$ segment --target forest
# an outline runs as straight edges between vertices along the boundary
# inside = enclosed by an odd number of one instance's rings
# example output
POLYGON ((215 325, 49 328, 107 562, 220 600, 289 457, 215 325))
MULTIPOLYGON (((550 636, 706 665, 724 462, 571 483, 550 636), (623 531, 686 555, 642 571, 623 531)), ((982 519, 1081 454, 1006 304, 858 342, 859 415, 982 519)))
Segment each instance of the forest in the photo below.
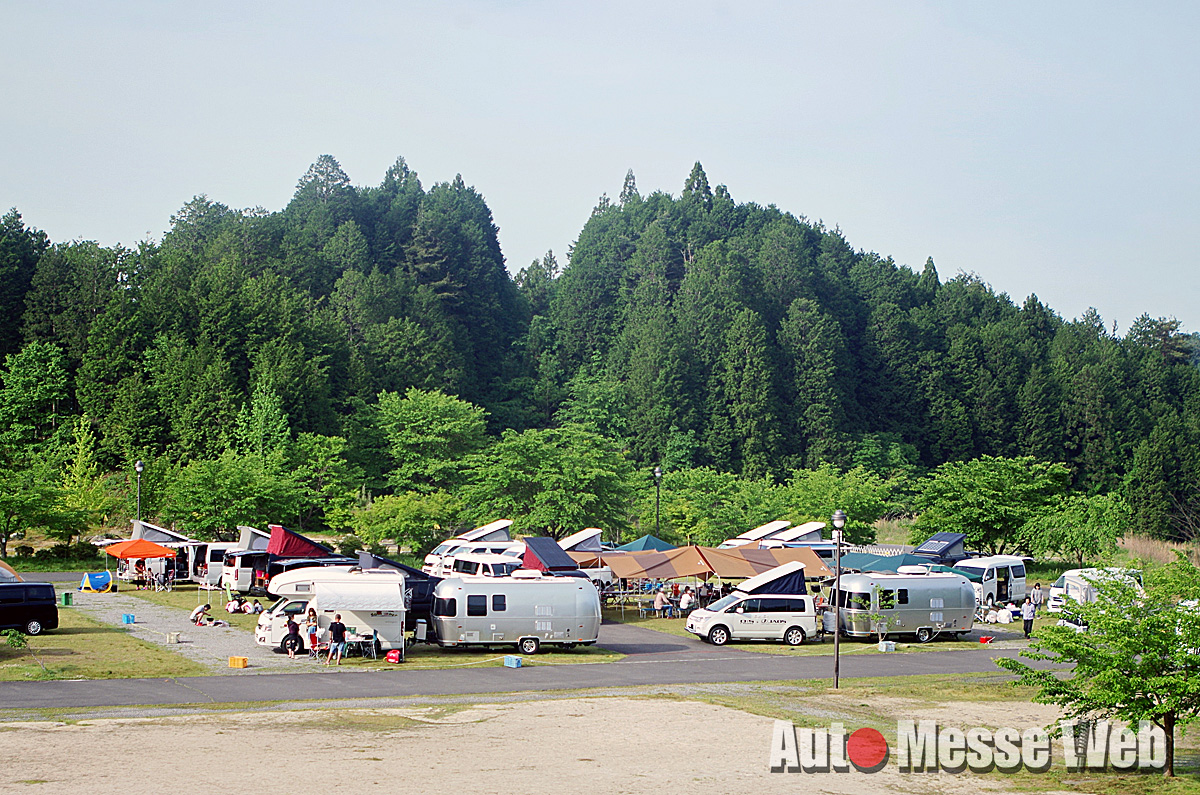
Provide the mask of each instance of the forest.
POLYGON ((201 194, 173 214, 167 234, 132 248, 51 239, 11 209, 0 223, 0 556, 33 554, 25 539, 34 531, 60 541, 52 555, 101 530, 121 530, 135 514, 202 538, 230 537, 237 524, 280 523, 302 531, 352 533, 366 545, 393 538, 417 551, 462 527, 507 516, 518 532, 556 536, 594 525, 613 539, 656 530, 668 540, 713 543, 772 518, 825 519, 835 507, 850 513, 852 539, 869 540, 880 517, 909 517, 916 531, 963 529, 977 548, 1098 557, 1125 533, 1192 541, 1200 528, 1200 340, 1172 319, 1143 315, 1121 336, 1093 311, 1069 321, 1031 295, 1018 303, 969 272, 943 279, 931 259, 917 272, 877 253, 855 250, 839 231, 771 206, 737 202, 696 163, 677 196, 659 191, 642 196, 630 170, 616 200, 602 195, 561 264, 552 251, 510 276, 487 202, 460 177, 425 187, 401 157, 375 187, 356 187, 334 158, 324 154, 303 175, 283 210, 233 209, 201 194))

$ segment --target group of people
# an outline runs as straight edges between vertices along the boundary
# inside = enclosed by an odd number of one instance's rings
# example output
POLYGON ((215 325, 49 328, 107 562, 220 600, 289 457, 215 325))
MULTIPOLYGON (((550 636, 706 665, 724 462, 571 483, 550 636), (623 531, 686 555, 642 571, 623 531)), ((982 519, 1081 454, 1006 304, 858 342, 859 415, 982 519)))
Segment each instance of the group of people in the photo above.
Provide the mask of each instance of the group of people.
POLYGON ((678 615, 685 616, 697 605, 697 597, 690 586, 685 586, 682 591, 678 591, 678 584, 675 584, 675 596, 668 596, 666 588, 661 587, 656 591, 654 601, 654 609, 661 617, 666 618, 672 617, 678 611, 678 615))
MULTIPOLYGON (((335 614, 333 622, 330 623, 328 628, 330 640, 324 664, 339 664, 346 651, 347 639, 347 628, 341 620, 341 614, 335 614)), ((294 659, 296 650, 301 648, 302 642, 300 633, 301 629, 295 614, 289 614, 286 623, 287 636, 283 645, 287 649, 289 658, 294 659)), ((315 609, 310 607, 304 619, 304 631, 309 640, 309 649, 319 650, 320 627, 315 609)))
POLYGON ((225 605, 226 612, 233 614, 241 613, 246 614, 258 614, 262 613, 264 609, 258 600, 254 600, 253 603, 243 598, 239 595, 234 595, 225 605))

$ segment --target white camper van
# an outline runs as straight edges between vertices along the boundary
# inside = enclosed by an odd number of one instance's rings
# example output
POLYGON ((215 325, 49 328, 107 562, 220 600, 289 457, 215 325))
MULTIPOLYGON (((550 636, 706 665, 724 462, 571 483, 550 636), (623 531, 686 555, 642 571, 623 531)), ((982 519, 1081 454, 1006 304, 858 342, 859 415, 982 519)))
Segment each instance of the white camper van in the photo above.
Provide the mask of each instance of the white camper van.
POLYGON ((1080 603, 1088 603, 1095 601, 1097 594, 1096 583, 1106 578, 1116 578, 1140 583, 1140 572, 1132 569, 1114 568, 1088 568, 1067 570, 1050 586, 1046 609, 1051 612, 1059 612, 1068 607, 1065 603, 1068 598, 1080 603))
POLYGON ((329 567, 300 569, 279 574, 270 582, 271 591, 281 598, 268 610, 260 615, 255 632, 256 644, 264 646, 276 646, 285 651, 287 617, 294 616, 301 627, 301 641, 294 651, 303 651, 310 642, 304 631, 304 619, 310 607, 316 610, 320 637, 324 638, 335 614, 342 614, 342 623, 362 636, 375 636, 377 650, 403 649, 406 605, 404 573, 391 569, 376 569, 364 570, 348 567, 329 567))
POLYGON ((597 641, 600 624, 600 602, 597 590, 588 580, 568 577, 545 577, 535 574, 509 577, 453 578, 441 581, 434 589, 434 603, 431 616, 436 642, 443 647, 465 645, 494 646, 515 645, 523 654, 534 654, 544 645, 559 645, 569 649, 579 645, 592 645, 597 641))
POLYGON ((499 554, 517 549, 508 532, 513 520, 502 519, 479 527, 443 542, 428 554, 423 561, 422 571, 433 576, 451 576, 452 562, 445 559, 459 552, 485 552, 499 554))
POLYGON ((882 633, 886 635, 913 635, 918 642, 927 642, 940 633, 964 634, 972 629, 975 612, 975 592, 970 581, 964 576, 948 572, 931 572, 925 566, 901 566, 897 573, 868 573, 844 575, 840 578, 841 594, 833 593, 831 599, 835 605, 841 603, 842 634, 853 637, 868 637, 882 633))
POLYGON ((995 556, 964 559, 955 564, 954 568, 964 570, 980 576, 981 582, 973 583, 979 605, 1003 604, 1013 602, 1020 606, 1026 595, 1026 575, 1024 559, 1017 556, 997 555, 995 556))
POLYGON ((822 632, 813 597, 808 595, 804 577, 804 564, 796 561, 784 564, 745 581, 732 593, 703 608, 695 610, 688 616, 686 630, 719 647, 732 640, 780 640, 794 646, 802 644, 806 639, 819 636, 822 632))
POLYGON ((490 577, 502 577, 509 576, 515 571, 521 568, 521 561, 509 555, 490 553, 464 553, 453 556, 453 560, 449 577, 471 577, 475 576, 490 577))

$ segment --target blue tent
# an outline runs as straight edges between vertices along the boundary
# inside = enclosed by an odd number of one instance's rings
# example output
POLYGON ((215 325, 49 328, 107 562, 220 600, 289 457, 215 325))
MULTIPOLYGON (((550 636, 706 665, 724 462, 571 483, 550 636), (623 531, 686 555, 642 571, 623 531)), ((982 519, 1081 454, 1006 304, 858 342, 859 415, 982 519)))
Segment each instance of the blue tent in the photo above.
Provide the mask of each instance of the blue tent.
POLYGON ((652 535, 646 535, 629 543, 616 547, 616 551, 665 551, 678 548, 652 535))
POLYGON ((83 575, 79 588, 80 591, 93 592, 107 592, 116 590, 111 573, 107 572, 89 573, 83 575))

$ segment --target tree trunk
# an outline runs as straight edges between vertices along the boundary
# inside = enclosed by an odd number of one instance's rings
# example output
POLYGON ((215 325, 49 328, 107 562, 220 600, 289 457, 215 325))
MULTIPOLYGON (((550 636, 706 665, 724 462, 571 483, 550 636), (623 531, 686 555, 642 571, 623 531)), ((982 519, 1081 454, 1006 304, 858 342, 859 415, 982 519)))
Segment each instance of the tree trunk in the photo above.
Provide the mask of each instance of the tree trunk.
POLYGON ((1163 721, 1163 727, 1166 739, 1165 744, 1166 755, 1164 769, 1164 777, 1174 778, 1174 732, 1176 720, 1174 712, 1172 712, 1165 715, 1163 721))

